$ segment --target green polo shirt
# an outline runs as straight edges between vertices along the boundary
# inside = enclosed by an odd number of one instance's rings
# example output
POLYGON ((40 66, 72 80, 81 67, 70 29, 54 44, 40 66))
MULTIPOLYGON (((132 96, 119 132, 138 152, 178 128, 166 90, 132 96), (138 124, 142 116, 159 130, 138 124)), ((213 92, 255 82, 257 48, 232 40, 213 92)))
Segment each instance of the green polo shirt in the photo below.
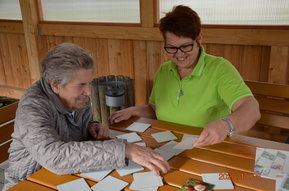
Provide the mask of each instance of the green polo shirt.
POLYGON ((157 119, 165 121, 197 127, 203 127, 208 123, 212 121, 217 120, 231 113, 231 109, 235 102, 247 96, 253 96, 250 90, 246 85, 238 72, 231 63, 223 58, 210 55, 205 53, 204 48, 202 47, 200 56, 196 66, 193 70, 190 75, 182 79, 180 79, 175 63, 171 61, 165 63, 161 65, 156 74, 152 91, 149 101, 150 104, 155 105, 157 119))

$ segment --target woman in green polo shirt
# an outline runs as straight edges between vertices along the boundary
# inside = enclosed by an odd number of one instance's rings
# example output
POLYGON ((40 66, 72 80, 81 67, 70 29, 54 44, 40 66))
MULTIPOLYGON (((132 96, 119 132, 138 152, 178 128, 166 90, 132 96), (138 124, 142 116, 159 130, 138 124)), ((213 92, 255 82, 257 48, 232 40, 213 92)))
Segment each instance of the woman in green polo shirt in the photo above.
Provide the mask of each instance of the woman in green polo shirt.
POLYGON ((251 128, 260 117, 259 106, 256 100, 238 72, 229 61, 223 58, 206 54, 204 49, 201 45, 201 22, 197 13, 188 7, 180 5, 176 7, 164 17, 160 21, 160 30, 164 38, 165 44, 164 48, 171 60, 161 65, 155 76, 154 84, 148 105, 127 108, 116 113, 109 117, 110 123, 116 123, 134 116, 138 116, 145 117, 187 125, 204 128, 200 136, 194 144, 194 146, 203 146, 218 143, 224 140, 227 135, 232 136, 234 132, 246 131, 251 128))

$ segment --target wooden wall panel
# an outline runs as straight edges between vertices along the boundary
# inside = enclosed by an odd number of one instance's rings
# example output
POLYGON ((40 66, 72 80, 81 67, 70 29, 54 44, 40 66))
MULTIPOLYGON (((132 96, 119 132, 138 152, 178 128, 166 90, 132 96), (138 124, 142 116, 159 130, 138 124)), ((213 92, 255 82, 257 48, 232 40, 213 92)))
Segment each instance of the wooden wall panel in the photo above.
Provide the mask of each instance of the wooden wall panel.
POLYGON ((150 94, 152 88, 154 76, 155 73, 161 64, 163 62, 161 61, 162 55, 162 46, 160 42, 152 41, 147 41, 147 59, 146 57, 147 62, 147 66, 148 66, 147 70, 148 74, 147 82, 147 95, 151 95, 150 94))
POLYGON ((13 86, 14 84, 14 82, 12 66, 11 67, 12 62, 10 56, 8 47, 8 43, 7 34, 0 33, 0 51, 1 61, 3 65, 3 70, 1 73, 5 75, 1 78, 1 85, 13 86))
POLYGON ((270 63, 269 78, 269 82, 275 83, 288 84, 289 80, 288 79, 288 69, 289 51, 289 47, 277 46, 272 46, 271 48, 271 52, 270 63))
POLYGON ((257 46, 245 46, 243 50, 242 60, 240 70, 241 75, 242 75, 245 80, 254 80, 259 81, 261 60, 262 51, 261 47, 257 46))
MULTIPOLYGON (((263 46, 262 49, 261 61, 260 70, 260 80, 258 81, 268 82, 269 72, 270 55, 271 47, 267 46, 263 46)), ((288 63, 289 65, 289 62, 288 63)))
POLYGON ((0 73, 2 76, 0 77, 1 81, 0 80, 0 85, 6 85, 11 87, 20 88, 27 88, 31 83, 30 72, 27 58, 25 42, 24 37, 22 34, 0 34, 0 47, 1 65, 3 69, 0 73))
POLYGON ((96 76, 94 77, 104 76, 108 76, 106 75, 110 74, 109 69, 109 59, 108 44, 108 40, 106 39, 96 39, 94 43, 95 43, 96 47, 96 48, 95 52, 92 52, 95 56, 96 72, 96 76))
POLYGON ((134 74, 133 53, 133 44, 131 40, 121 40, 109 39, 108 41, 108 45, 109 65, 109 70, 111 75, 121 75, 128 76, 134 78, 134 74))
POLYGON ((149 81, 148 78, 147 64, 146 51, 146 45, 145 41, 133 41, 133 53, 134 61, 133 59, 134 65, 134 74, 135 98, 135 104, 138 105, 143 105, 148 103, 148 97, 147 86, 149 81))
POLYGON ((0 33, 0 81, 0 85, 4 85, 7 84, 6 79, 5 69, 4 64, 4 60, 2 50, 3 48, 1 46, 2 45, 1 41, 3 34, 0 33))
POLYGON ((29 64, 26 52, 28 52, 26 50, 25 39, 21 36, 23 35, 13 34, 9 34, 8 37, 8 45, 13 68, 13 72, 15 75, 15 83, 16 87, 21 88, 27 88, 32 82, 29 64))

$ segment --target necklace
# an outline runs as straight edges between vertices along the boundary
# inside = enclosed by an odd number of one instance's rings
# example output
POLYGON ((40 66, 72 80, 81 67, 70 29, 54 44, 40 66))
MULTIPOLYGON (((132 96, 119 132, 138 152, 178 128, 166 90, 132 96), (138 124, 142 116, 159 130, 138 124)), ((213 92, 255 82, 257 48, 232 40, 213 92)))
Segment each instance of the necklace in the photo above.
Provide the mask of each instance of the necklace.
POLYGON ((181 88, 178 93, 179 96, 183 96, 184 94, 183 90, 181 88))

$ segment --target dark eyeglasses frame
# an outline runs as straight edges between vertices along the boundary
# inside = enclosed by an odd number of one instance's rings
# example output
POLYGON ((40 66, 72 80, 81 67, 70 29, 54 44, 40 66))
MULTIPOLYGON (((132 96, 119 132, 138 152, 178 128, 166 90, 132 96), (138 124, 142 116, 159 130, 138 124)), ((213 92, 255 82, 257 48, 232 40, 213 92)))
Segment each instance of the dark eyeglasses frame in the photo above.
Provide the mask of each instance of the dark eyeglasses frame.
POLYGON ((166 46, 164 47, 165 51, 169 54, 176 54, 178 50, 179 50, 184 53, 189 52, 191 52, 193 49, 193 44, 194 46, 195 40, 193 43, 184 45, 178 47, 170 46, 166 46), (182 48, 190 46, 192 47, 190 50, 183 50, 182 48), (168 51, 167 49, 172 49, 170 48, 175 48, 175 51, 173 52, 168 51))

